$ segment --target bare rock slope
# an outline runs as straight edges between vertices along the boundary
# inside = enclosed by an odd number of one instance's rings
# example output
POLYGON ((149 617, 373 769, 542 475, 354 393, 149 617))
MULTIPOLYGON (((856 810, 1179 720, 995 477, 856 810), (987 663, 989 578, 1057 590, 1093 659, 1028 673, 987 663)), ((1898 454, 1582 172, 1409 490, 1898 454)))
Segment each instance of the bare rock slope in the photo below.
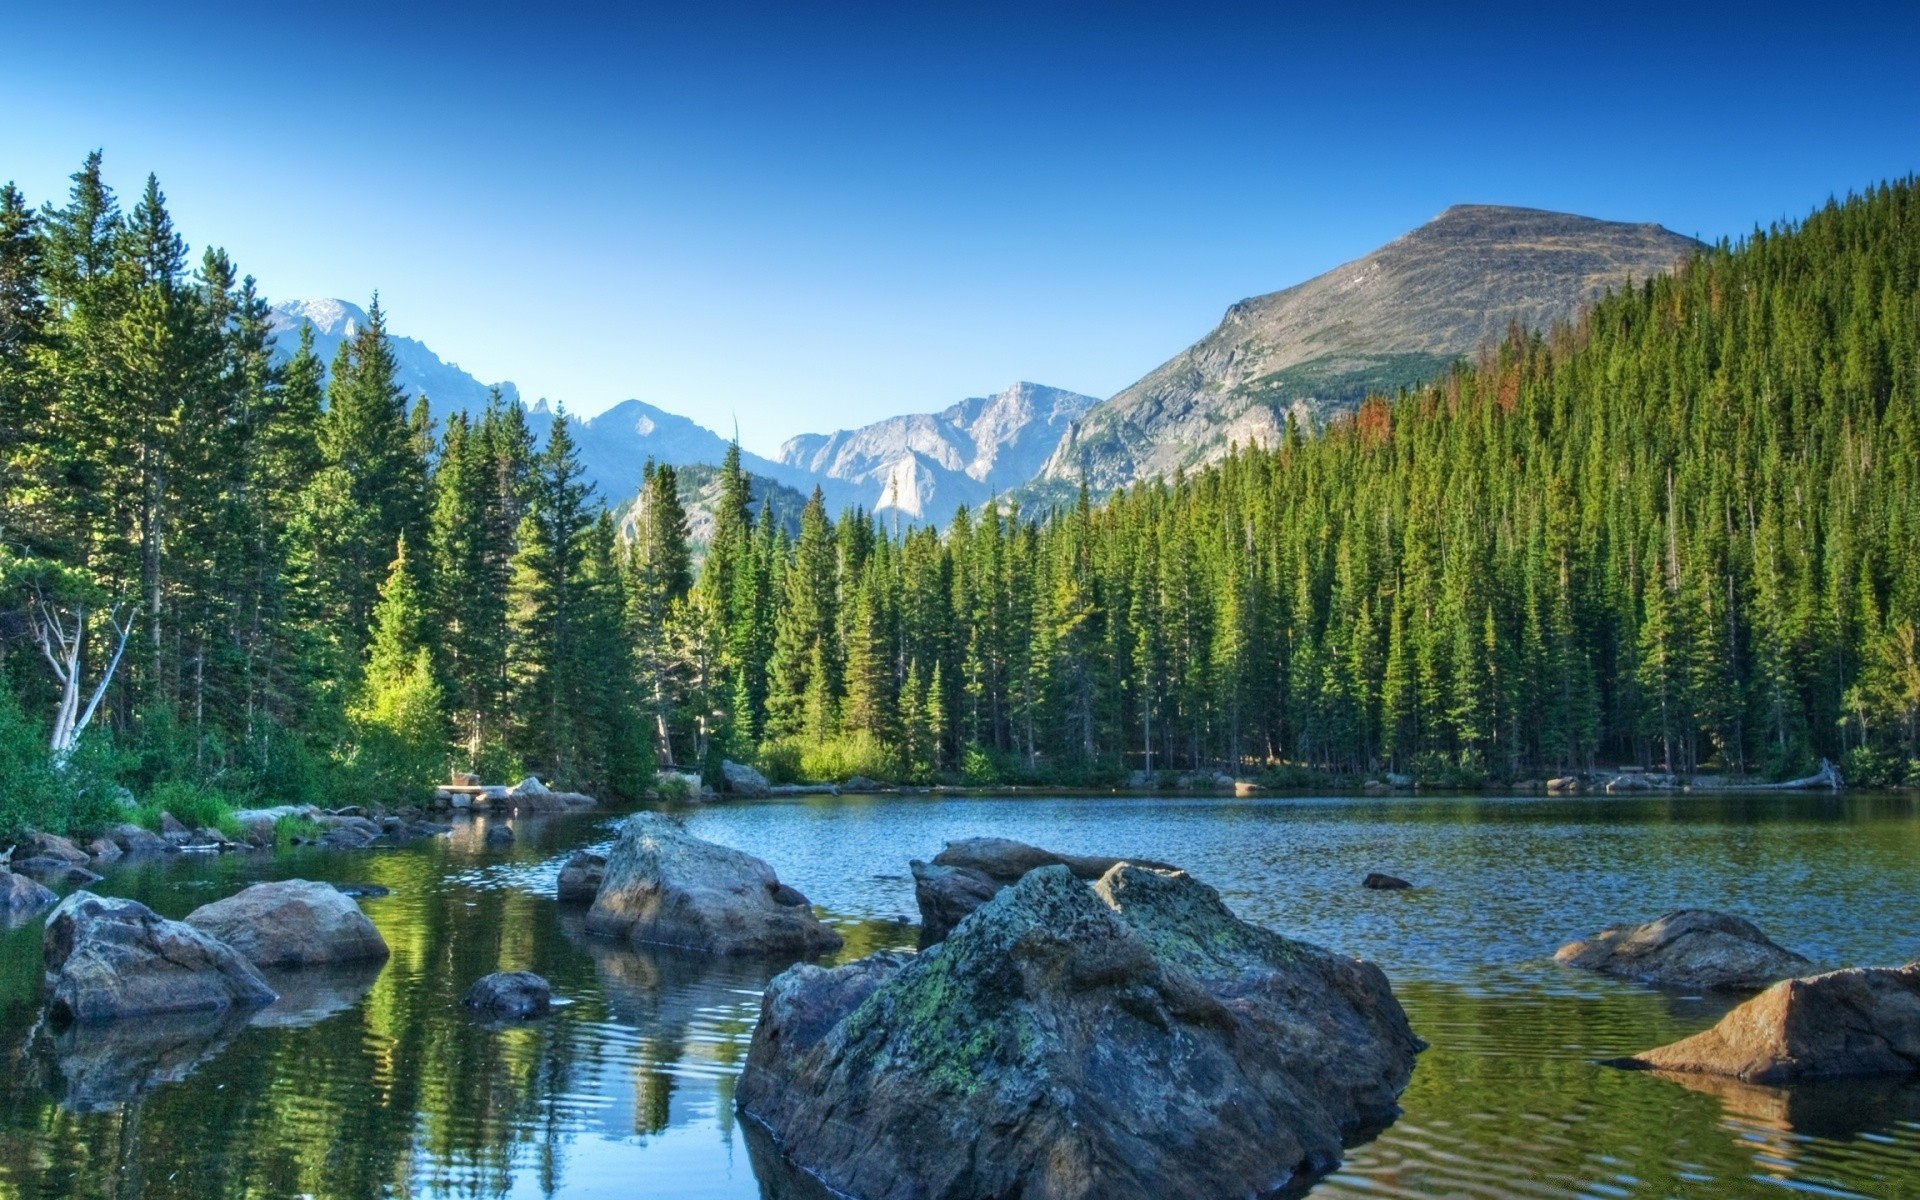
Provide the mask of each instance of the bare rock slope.
POLYGON ((1234 443, 1272 443, 1283 436, 1288 413, 1310 427, 1366 397, 1431 379, 1459 358, 1504 335, 1511 324, 1540 329, 1575 317, 1580 308, 1629 283, 1670 271, 1701 248, 1699 243, 1654 224, 1623 223, 1523 208, 1462 204, 1367 255, 1293 287, 1235 303, 1215 330, 1132 386, 1084 414, 1061 441, 1042 471, 1039 491, 1059 491, 1085 477, 1097 492, 1217 459, 1234 443))

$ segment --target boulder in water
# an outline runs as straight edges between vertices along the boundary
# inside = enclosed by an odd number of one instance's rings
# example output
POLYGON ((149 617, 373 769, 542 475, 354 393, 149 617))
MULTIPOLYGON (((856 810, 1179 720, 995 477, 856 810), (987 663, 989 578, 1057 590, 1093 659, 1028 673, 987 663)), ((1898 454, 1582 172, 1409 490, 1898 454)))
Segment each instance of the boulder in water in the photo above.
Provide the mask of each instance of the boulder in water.
POLYGON ((173 847, 157 835, 137 825, 124 823, 113 827, 108 836, 125 854, 140 855, 164 853, 173 847))
POLYGON ((23 839, 20 848, 26 852, 25 857, 50 858, 70 864, 83 866, 90 861, 90 855, 68 838, 32 830, 23 839))
POLYGON ((1555 960, 1567 965, 1662 986, 1693 989, 1757 990, 1781 979, 1801 974, 1813 967, 1809 960, 1772 942, 1755 925, 1741 918, 1704 909, 1681 909, 1644 924, 1607 927, 1589 940, 1572 942, 1557 950, 1555 960))
POLYGON ((789 1159, 835 1191, 867 1200, 1007 1196, 1073 1200, 1152 1200, 1265 1194, 1336 1165, 1344 1142, 1391 1118, 1420 1046, 1379 968, 1270 933, 1234 918, 1213 890, 1183 873, 1120 863, 1090 887, 1061 865, 1035 870, 1001 892, 938 945, 915 956, 883 955, 831 970, 802 965, 781 974, 768 988, 738 1090, 740 1110, 766 1127, 789 1159))
POLYGON ((841 937, 813 916, 803 896, 784 887, 768 864, 744 852, 694 837, 678 822, 659 813, 641 812, 628 818, 606 864, 603 883, 586 918, 586 929, 593 934, 722 954, 809 955, 840 948, 841 937))
POLYGON ((606 855, 594 851, 580 850, 571 855, 561 867, 557 885, 557 899, 562 903, 592 903, 599 891, 604 879, 607 862, 606 855))
POLYGON ((1367 875, 1362 882, 1362 887, 1371 890, 1402 890, 1411 889, 1414 885, 1403 879, 1389 874, 1374 872, 1367 875))
POLYGON ((463 1005, 487 1017, 498 1019, 528 1019, 546 1015, 551 1009, 552 989, 547 980, 532 972, 517 971, 490 974, 476 981, 462 998, 463 1005))
POLYGON ((234 949, 190 925, 164 919, 137 902, 76 891, 59 904, 47 920, 42 951, 50 985, 49 1011, 58 1019, 89 1022, 178 1012, 217 1011, 269 1004, 277 997, 254 966, 234 949))
POLYGON ((765 776, 753 767, 725 760, 721 767, 727 790, 731 794, 747 798, 764 798, 771 795, 770 785, 765 776))
POLYGON ((116 843, 105 837, 93 839, 87 847, 91 861, 99 863, 110 863, 122 857, 124 853, 116 843))
POLYGON ((256 966, 299 966, 384 959, 390 954, 387 943, 351 897, 329 884, 298 880, 258 883, 232 896, 198 908, 185 918, 186 923, 231 946, 256 966))
POLYGON ((64 886, 85 887, 103 878, 82 865, 60 858, 36 856, 15 861, 10 865, 16 874, 29 876, 49 886, 64 886))
POLYGON ((25 915, 35 913, 56 903, 58 898, 52 891, 34 879, 0 868, 0 917, 25 915))
POLYGON ((1855 968, 1778 982, 1729 1012, 1717 1025, 1689 1038, 1619 1061, 1617 1065, 1676 1072, 1725 1076, 1760 1084, 1782 1084, 1802 1079, 1920 1072, 1920 961, 1901 968, 1855 968))
POLYGON ((974 868, 938 865, 913 860, 910 865, 915 887, 915 897, 921 916, 920 945, 923 949, 943 941, 959 923, 1009 885, 999 881, 974 868))
POLYGON ((960 921, 1003 889, 1033 870, 1049 866, 1065 866, 1075 877, 1088 881, 1097 880, 1121 860, 1152 868, 1174 870, 1170 865, 1150 860, 1060 854, 1006 838, 982 837, 949 842, 931 864, 911 863, 916 884, 916 898, 922 915, 920 944, 923 949, 942 940, 960 921))

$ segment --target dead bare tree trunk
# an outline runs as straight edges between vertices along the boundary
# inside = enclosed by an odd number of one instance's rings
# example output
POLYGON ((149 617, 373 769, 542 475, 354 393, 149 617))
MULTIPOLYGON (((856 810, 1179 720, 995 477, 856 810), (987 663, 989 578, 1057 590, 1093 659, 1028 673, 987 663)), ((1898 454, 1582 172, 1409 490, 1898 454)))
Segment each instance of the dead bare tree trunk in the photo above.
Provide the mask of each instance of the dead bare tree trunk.
POLYGON ((84 671, 83 656, 86 634, 87 609, 83 606, 74 608, 70 617, 44 599, 37 602, 30 613, 33 635, 62 690, 50 738, 50 749, 55 763, 63 766, 94 717, 111 684, 135 625, 132 612, 122 622, 119 605, 109 610, 106 620, 116 636, 114 651, 82 710, 80 702, 84 671))

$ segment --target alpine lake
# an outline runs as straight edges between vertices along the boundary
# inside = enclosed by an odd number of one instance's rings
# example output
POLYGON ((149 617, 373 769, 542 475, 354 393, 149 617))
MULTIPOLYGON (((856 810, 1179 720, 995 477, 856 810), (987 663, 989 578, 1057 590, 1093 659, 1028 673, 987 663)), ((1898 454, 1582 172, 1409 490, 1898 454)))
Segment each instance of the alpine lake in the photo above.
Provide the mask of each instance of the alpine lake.
MULTIPOLYGON (((1134 854, 1179 864, 1212 885, 1241 917, 1382 964, 1427 1049, 1402 1099, 1402 1115, 1306 1192, 1317 1197, 1920 1197, 1920 1083, 1897 1078, 1772 1089, 1711 1080, 1680 1083, 1596 1064, 1707 1028, 1739 998, 1672 993, 1575 972, 1551 961, 1562 942, 1687 905, 1734 911, 1823 966, 1892 965, 1920 957, 1920 796, 1780 793, 1741 796, 1269 798, 899 795, 719 803, 684 811, 692 832, 765 858, 846 936, 842 959, 915 942, 909 857, 931 858, 947 839, 996 834, 1071 853, 1134 854), (1372 893, 1358 884, 1370 870, 1405 876, 1414 890, 1372 893)), ((0 1197, 666 1197, 725 1200, 798 1195, 759 1134, 735 1118, 731 1098, 767 981, 783 964, 718 960, 592 939, 552 895, 560 862, 573 849, 612 841, 618 812, 517 819, 511 847, 487 846, 483 818, 462 819, 451 835, 385 850, 178 855, 112 865, 95 891, 137 898, 171 918, 265 878, 307 878, 389 889, 360 902, 394 951, 380 969, 273 975, 282 1002, 254 1013, 54 1030, 43 1022, 40 920, 0 931, 0 1197), (514 968, 546 975, 565 1004, 543 1021, 497 1028, 473 1020, 458 999, 477 976, 514 968)))

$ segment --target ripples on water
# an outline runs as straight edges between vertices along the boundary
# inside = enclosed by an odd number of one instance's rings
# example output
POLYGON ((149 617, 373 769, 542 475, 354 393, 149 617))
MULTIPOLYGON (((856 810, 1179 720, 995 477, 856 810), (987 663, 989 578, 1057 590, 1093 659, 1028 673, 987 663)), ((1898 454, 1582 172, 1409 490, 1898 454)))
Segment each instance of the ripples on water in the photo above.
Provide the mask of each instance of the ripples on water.
MULTIPOLYGON (((756 852, 826 909, 856 955, 912 939, 909 857, 932 857, 946 839, 995 833, 1074 852, 1140 854, 1189 866, 1249 919, 1383 963, 1419 1032, 1431 1043, 1403 1099, 1404 1116, 1311 1190, 1314 1197, 1920 1196, 1920 1089, 1905 1081, 1832 1084, 1786 1091, 1607 1070, 1593 1060, 1656 1045, 1712 1024, 1729 1002, 1657 992, 1564 971, 1549 961, 1556 945, 1610 923, 1690 903, 1736 910, 1822 963, 1891 963, 1918 957, 1920 815, 1911 799, 1773 796, 1612 800, 1333 800, 857 798, 704 807, 687 816, 696 833, 756 852), (1368 870, 1387 870, 1422 885, 1410 893, 1370 893, 1356 885, 1368 870)), ((732 1118, 732 1090, 770 968, 601 943, 548 898, 566 852, 612 839, 613 817, 515 822, 520 840, 507 852, 488 850, 477 822, 436 843, 374 854, 297 853, 127 865, 100 886, 176 916, 264 876, 379 883, 393 894, 361 902, 395 950, 383 970, 275 977, 283 1002, 239 1021, 194 1018, 57 1034, 39 1027, 38 925, 0 935, 0 1197, 399 1196, 760 1197, 747 1140, 732 1118), (468 1020, 457 998, 478 974, 521 967, 547 974, 567 1003, 544 1023, 497 1031, 468 1020)))

